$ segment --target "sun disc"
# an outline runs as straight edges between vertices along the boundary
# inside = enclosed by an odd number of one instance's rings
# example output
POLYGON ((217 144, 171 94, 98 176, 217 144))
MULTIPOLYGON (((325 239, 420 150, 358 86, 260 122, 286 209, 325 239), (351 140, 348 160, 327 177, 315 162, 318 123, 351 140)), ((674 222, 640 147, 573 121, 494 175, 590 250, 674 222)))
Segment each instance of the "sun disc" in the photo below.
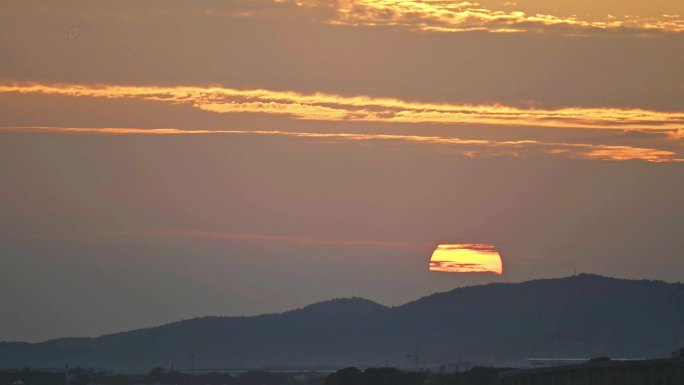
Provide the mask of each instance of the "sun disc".
POLYGON ((499 275, 503 273, 502 259, 499 253, 492 245, 484 244, 439 244, 431 256, 429 271, 456 273, 493 273, 499 275))

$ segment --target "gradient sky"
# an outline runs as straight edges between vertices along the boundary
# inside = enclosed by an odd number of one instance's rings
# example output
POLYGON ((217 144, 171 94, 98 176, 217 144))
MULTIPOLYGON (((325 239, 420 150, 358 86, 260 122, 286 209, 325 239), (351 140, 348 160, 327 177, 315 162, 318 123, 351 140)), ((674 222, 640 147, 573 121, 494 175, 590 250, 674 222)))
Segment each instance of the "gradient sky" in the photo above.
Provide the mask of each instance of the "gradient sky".
POLYGON ((434 292, 472 284, 571 275, 575 270, 613 276, 679 281, 684 274, 684 4, 678 0, 642 2, 572 0, 526 1, 418 1, 320 0, 59 2, 15 1, 0 2, 0 292, 0 339, 37 341, 60 336, 92 336, 205 315, 243 315, 282 311, 334 297, 360 296, 393 306, 434 292), (428 271, 430 256, 438 244, 491 244, 503 255, 505 274, 442 274, 428 271))

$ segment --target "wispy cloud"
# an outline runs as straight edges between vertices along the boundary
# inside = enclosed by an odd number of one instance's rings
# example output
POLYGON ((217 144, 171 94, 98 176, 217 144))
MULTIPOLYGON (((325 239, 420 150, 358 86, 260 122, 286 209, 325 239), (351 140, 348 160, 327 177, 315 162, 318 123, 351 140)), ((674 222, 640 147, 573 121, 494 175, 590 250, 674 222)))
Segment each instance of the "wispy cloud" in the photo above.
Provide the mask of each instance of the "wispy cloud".
POLYGON ((343 133, 323 133, 268 130, 189 130, 174 128, 143 129, 139 128, 84 128, 31 126, 29 127, 0 127, 0 132, 32 132, 76 134, 139 135, 244 135, 281 136, 312 139, 324 139, 328 141, 398 141, 419 144, 441 145, 453 147, 456 154, 469 157, 482 156, 499 156, 518 157, 533 154, 546 154, 581 159, 615 161, 638 160, 656 163, 675 162, 684 162, 674 151, 627 146, 580 143, 566 143, 544 142, 532 140, 503 141, 479 139, 463 139, 451 137, 433 136, 377 134, 343 133))
POLYGON ((124 232, 106 233, 110 235, 135 238, 161 238, 184 239, 213 240, 222 240, 231 241, 283 243, 301 246, 329 246, 345 248, 398 249, 422 250, 428 245, 416 243, 396 242, 388 241, 353 239, 354 240, 344 239, 272 234, 202 230, 147 230, 143 231, 128 231, 124 232))
POLYGON ((276 91, 260 89, 242 90, 223 87, 195 87, 177 86, 173 87, 100 85, 50 84, 0 84, 0 93, 42 94, 115 99, 138 99, 187 105, 206 111, 217 113, 254 113, 278 115, 303 120, 332 121, 351 121, 403 123, 464 124, 508 126, 632 130, 676 130, 684 126, 684 112, 665 112, 634 108, 626 109, 596 107, 592 108, 578 107, 555 109, 520 108, 496 104, 490 105, 478 105, 422 102, 364 96, 345 96, 322 93, 306 94, 290 91, 276 91))
MULTIPOLYGON (((563 27, 577 29, 609 30, 626 28, 647 31, 684 32, 684 20, 678 15, 664 15, 660 18, 646 17, 617 17, 613 15, 606 15, 602 20, 584 20, 577 17, 564 17, 547 14, 531 14, 518 10, 497 10, 489 9, 475 2, 466 1, 432 0, 416 0, 412 1, 396 0, 339 0, 334 2, 332 16, 324 21, 331 24, 357 26, 395 26, 418 30, 456 32, 468 31, 511 32, 538 31, 552 27, 563 27)), ((293 0, 292 2, 307 8, 329 8, 331 3, 318 0, 293 0)))
MULTIPOLYGON (((19 14, 49 14, 56 17, 68 17, 72 19, 101 20, 128 23, 139 21, 148 23, 174 17, 199 18, 257 18, 270 21, 295 16, 296 21, 308 20, 332 25, 378 27, 397 27, 411 30, 453 32, 482 31, 501 33, 558 31, 568 34, 583 34, 589 31, 631 30, 641 34, 655 32, 678 33, 684 31, 684 18, 670 7, 662 9, 667 13, 656 16, 644 16, 636 14, 604 14, 600 16, 589 16, 587 5, 576 4, 576 15, 568 16, 554 14, 553 7, 549 5, 547 13, 527 11, 521 6, 523 2, 505 2, 498 8, 486 6, 475 1, 459 0, 252 0, 243 1, 233 0, 196 3, 188 2, 166 2, 146 1, 134 7, 109 7, 103 4, 93 5, 83 4, 78 13, 58 5, 44 4, 36 5, 29 2, 22 2, 21 6, 9 7, 5 13, 13 17, 19 14)), ((616 7, 614 11, 619 12, 626 7, 616 7)))

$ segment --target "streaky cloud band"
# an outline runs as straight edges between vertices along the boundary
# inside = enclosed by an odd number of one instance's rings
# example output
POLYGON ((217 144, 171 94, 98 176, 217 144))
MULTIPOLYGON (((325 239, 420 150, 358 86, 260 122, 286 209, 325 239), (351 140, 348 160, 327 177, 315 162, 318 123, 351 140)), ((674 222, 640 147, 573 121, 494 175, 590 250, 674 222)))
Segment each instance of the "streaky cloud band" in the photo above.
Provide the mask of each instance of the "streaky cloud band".
POLYGON ((261 89, 244 90, 215 86, 150 86, 17 83, 19 84, 0 84, 0 93, 40 94, 113 99, 136 99, 192 106, 201 110, 216 113, 254 113, 283 116, 298 120, 401 123, 444 124, 459 124, 536 127, 659 131, 668 131, 678 136, 684 126, 684 112, 663 112, 636 108, 574 107, 555 109, 521 108, 499 104, 483 105, 418 102, 366 96, 346 96, 323 93, 304 94, 292 91, 277 91, 261 89))
POLYGON ((675 152, 665 150, 627 146, 580 143, 565 143, 543 142, 532 140, 502 141, 478 139, 463 139, 452 137, 432 136, 375 134, 345 133, 325 133, 270 130, 191 130, 175 128, 155 128, 151 129, 135 128, 99 128, 32 126, 23 127, 0 127, 0 133, 20 132, 75 134, 132 135, 244 135, 275 136, 346 141, 399 141, 408 143, 454 146, 456 154, 467 157, 496 156, 518 157, 534 153, 580 159, 612 161, 638 160, 655 163, 675 163, 684 162, 684 158, 679 158, 675 152))

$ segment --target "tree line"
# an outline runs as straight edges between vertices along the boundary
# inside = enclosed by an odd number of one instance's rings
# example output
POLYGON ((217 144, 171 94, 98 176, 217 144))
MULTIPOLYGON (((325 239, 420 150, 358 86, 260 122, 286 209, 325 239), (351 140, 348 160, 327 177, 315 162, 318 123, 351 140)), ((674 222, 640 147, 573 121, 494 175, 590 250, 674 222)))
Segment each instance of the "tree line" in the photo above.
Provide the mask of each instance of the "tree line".
POLYGON ((353 367, 341 369, 328 375, 318 372, 299 372, 295 373, 285 372, 253 371, 237 374, 216 372, 196 374, 156 368, 144 375, 116 374, 76 368, 70 369, 67 376, 64 372, 24 369, 20 370, 0 370, 0 385, 140 385, 144 384, 165 385, 495 385, 500 371, 508 369, 475 366, 469 370, 447 372, 443 370, 434 372, 430 370, 408 371, 390 367, 360 369, 353 367))

